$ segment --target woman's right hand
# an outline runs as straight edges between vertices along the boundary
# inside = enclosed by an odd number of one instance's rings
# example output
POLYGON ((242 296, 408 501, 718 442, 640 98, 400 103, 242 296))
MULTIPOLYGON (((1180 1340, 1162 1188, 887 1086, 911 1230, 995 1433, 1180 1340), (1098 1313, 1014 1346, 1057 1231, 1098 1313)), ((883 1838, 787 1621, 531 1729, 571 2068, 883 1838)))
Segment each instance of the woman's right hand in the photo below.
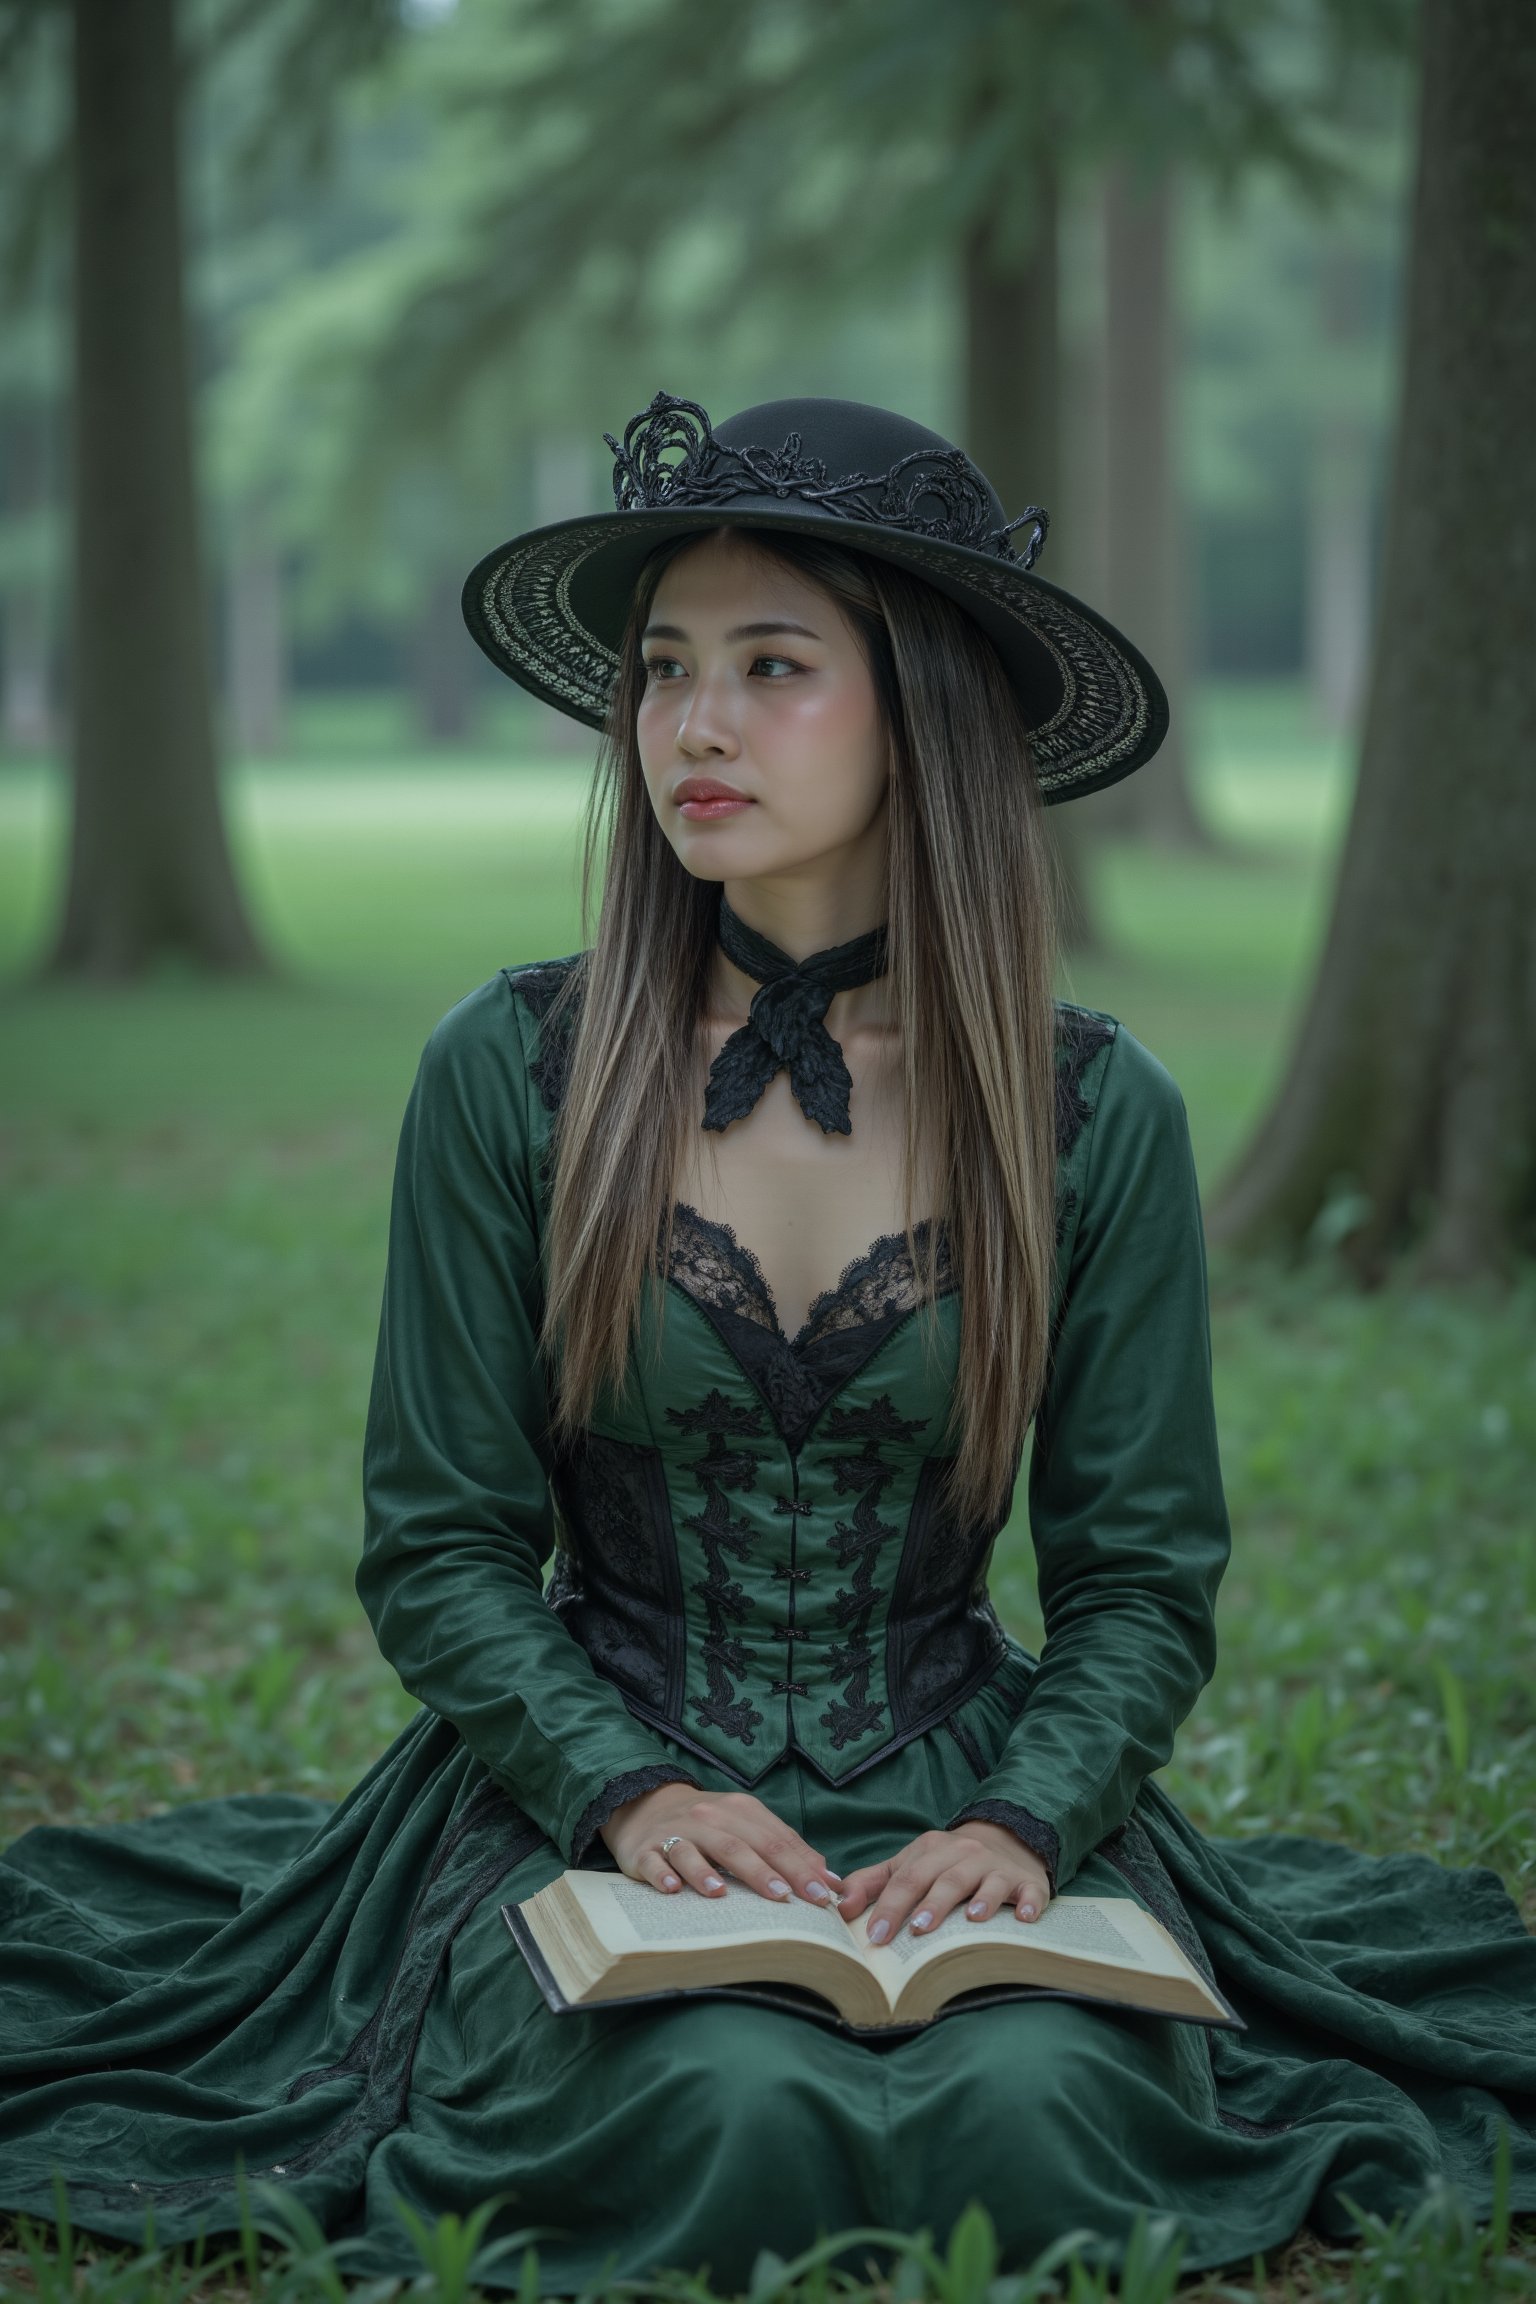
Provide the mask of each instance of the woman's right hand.
POLYGON ((616 1808, 600 1828, 600 1836, 627 1877, 646 1880, 666 1893, 679 1892, 685 1884, 708 1896, 726 1893, 719 1866, 765 1897, 782 1902, 797 1894, 830 1909, 842 1876, 826 1867, 821 1855, 760 1800, 747 1793, 711 1793, 680 1781, 659 1786, 616 1808), (675 1834, 682 1835, 664 1858, 660 1852, 661 1842, 675 1834))

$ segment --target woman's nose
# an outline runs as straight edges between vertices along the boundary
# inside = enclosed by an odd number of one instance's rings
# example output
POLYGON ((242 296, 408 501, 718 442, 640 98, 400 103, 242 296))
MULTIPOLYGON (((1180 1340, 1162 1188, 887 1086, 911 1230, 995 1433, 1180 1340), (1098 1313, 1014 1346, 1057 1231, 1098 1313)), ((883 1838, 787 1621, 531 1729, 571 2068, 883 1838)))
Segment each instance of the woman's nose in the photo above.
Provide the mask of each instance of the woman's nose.
POLYGON ((710 753, 733 757, 739 748, 727 677, 712 678, 702 672, 695 680, 677 734, 678 748, 691 755, 710 753))

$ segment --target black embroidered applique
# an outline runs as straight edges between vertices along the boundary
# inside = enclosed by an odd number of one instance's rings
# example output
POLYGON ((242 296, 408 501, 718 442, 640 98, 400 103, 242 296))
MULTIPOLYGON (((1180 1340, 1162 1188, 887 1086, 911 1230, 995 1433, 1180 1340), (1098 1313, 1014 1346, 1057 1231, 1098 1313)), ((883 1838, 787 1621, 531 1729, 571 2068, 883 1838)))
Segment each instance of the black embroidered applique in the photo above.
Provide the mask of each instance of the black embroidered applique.
POLYGON ((745 1678, 756 1655, 730 1627, 744 1623, 755 1606, 741 1583, 729 1576, 725 1554, 745 1563, 751 1555, 753 1532, 751 1523, 731 1513, 729 1494, 754 1488, 761 1459, 757 1453, 738 1444, 746 1438, 765 1436, 761 1409, 740 1406, 715 1387, 696 1408, 664 1411, 684 1438, 705 1437, 707 1446, 689 1465, 706 1499, 703 1511, 684 1516, 683 1524, 697 1531, 708 1565, 708 1575, 691 1587, 704 1601, 709 1629, 702 1643, 708 1681, 708 1696, 689 1699, 699 1722, 750 1746, 764 1716, 747 1697, 737 1697, 733 1681, 745 1678))
POLYGON ((844 1450, 831 1458, 836 1493, 855 1493, 859 1498, 851 1519, 836 1519, 832 1547, 840 1568, 854 1570, 850 1586, 837 1589, 832 1610, 844 1638, 826 1651, 828 1677, 845 1682, 841 1700, 833 1699, 819 1718, 837 1751, 885 1726, 885 1708, 869 1700, 868 1685, 875 1654, 867 1633, 871 1615, 886 1593, 873 1582, 878 1554, 901 1530, 879 1516, 880 1497, 896 1471, 880 1454, 882 1443, 912 1444, 931 1419, 900 1417, 890 1394, 882 1394, 863 1409, 829 1411, 828 1436, 844 1450))
POLYGON ((914 450, 879 475, 852 473, 832 481, 822 460, 804 455, 800 433, 790 432, 779 450, 754 445, 739 449, 719 441, 701 405, 658 391, 649 406, 626 425, 622 444, 606 432, 603 437, 614 455, 613 493, 618 512, 721 504, 746 494, 793 498, 828 508, 846 519, 899 527, 912 534, 996 555, 1029 570, 1045 544, 1050 516, 1033 504, 1015 519, 995 527, 993 506, 963 450, 914 450), (1032 537, 1022 556, 1011 545, 1012 531, 1032 523, 1032 537))

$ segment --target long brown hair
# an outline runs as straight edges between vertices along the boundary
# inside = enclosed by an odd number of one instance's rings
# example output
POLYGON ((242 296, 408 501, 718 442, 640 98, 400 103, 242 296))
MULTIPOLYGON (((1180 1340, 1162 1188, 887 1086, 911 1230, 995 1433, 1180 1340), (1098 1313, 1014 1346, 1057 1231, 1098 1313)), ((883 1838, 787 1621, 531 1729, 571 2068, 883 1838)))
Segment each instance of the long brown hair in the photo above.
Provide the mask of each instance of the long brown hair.
MULTIPOLYGON (((1060 895, 1024 722, 1001 662, 983 631, 957 604, 912 573, 839 544, 763 531, 724 530, 822 587, 844 614, 865 652, 884 725, 889 778, 888 937, 891 1019, 900 1037, 905 1092, 904 1233, 925 1299, 933 1286, 932 1234, 923 1255, 914 1236, 913 1184, 929 1147, 960 1289, 959 1366, 946 1438, 953 1446, 945 1505, 963 1523, 1004 1518, 1046 1372, 1055 1254, 1055 974, 1060 895)), ((645 676, 639 639, 665 567, 695 536, 660 547, 638 580, 588 804, 581 874, 582 939, 590 938, 594 890, 607 851, 598 926, 562 997, 579 1001, 555 1132, 543 1334, 557 1441, 584 1425, 604 1381, 623 1400, 647 1264, 670 1255, 675 1179, 702 1106, 701 1033, 715 942, 719 884, 689 874, 663 833, 650 801, 635 733, 645 676)))

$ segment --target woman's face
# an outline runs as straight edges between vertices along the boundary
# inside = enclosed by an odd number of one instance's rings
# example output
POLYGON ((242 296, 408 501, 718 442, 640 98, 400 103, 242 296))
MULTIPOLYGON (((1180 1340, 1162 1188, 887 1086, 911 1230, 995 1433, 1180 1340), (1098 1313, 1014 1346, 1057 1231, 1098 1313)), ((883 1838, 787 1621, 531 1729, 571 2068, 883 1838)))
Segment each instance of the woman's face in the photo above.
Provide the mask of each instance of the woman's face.
POLYGON ((823 865, 834 875, 860 877, 883 860, 887 776, 877 695, 857 637, 828 593, 734 536, 705 538, 673 559, 662 577, 641 641, 647 676, 637 719, 638 747, 653 809, 682 863, 698 878, 733 882, 795 875, 800 867, 823 865), (741 794, 743 804, 715 807, 686 801, 689 779, 707 779, 741 794))

